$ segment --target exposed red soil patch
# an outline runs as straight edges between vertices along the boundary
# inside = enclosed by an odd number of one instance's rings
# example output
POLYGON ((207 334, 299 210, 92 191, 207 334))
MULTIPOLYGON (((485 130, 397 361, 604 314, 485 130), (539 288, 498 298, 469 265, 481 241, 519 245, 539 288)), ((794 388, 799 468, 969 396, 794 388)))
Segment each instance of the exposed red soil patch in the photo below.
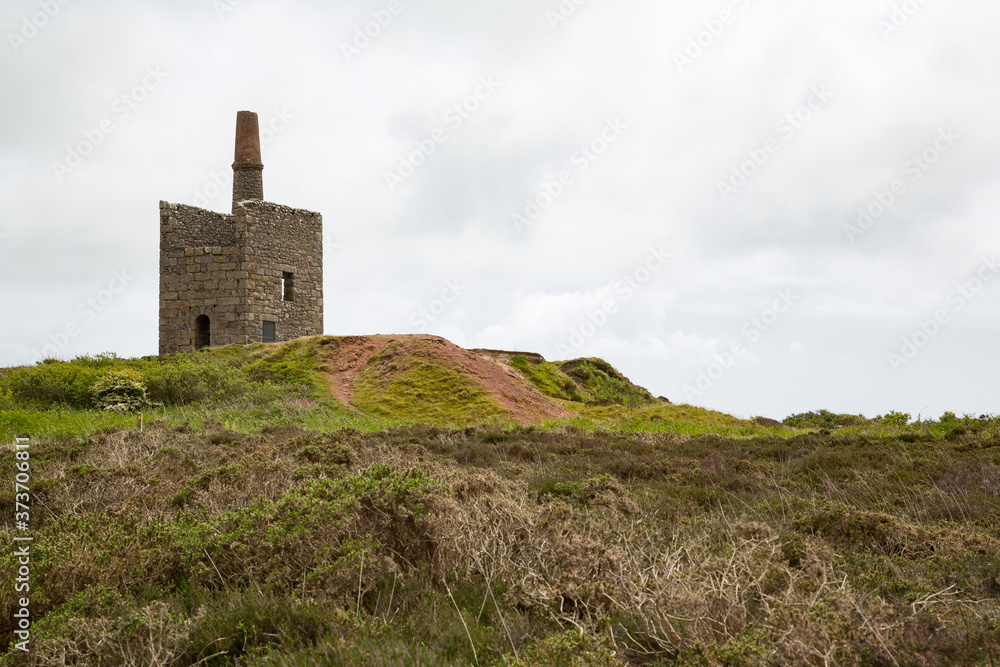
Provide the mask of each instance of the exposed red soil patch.
POLYGON ((365 336, 324 337, 323 344, 324 365, 320 368, 328 375, 331 391, 343 403, 352 409, 357 410, 350 402, 353 387, 358 375, 375 355, 392 343, 399 344, 404 354, 424 357, 451 368, 467 377, 485 390, 499 406, 510 412, 513 418, 525 424, 542 422, 548 419, 572 416, 570 412, 542 393, 530 382, 518 376, 506 365, 457 346, 441 337, 426 335, 377 335, 365 336), (430 347, 417 341, 431 343, 430 347))
POLYGON ((358 409, 350 403, 351 388, 358 373, 363 369, 370 359, 388 344, 389 338, 381 336, 347 336, 343 337, 324 337, 323 346, 325 365, 320 369, 327 373, 331 391, 343 404, 356 411, 358 409))

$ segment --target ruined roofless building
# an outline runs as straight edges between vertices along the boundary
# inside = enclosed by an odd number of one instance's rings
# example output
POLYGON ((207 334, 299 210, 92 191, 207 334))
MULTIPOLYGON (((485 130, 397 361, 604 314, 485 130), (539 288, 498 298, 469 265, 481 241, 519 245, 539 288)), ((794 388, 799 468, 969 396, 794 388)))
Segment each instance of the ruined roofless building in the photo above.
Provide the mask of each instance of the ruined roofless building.
POLYGON ((323 334, 322 221, 321 214, 263 201, 262 169, 257 113, 242 110, 237 114, 232 213, 224 214, 185 205, 160 201, 160 265, 159 354, 163 355, 211 346, 283 341, 323 334))

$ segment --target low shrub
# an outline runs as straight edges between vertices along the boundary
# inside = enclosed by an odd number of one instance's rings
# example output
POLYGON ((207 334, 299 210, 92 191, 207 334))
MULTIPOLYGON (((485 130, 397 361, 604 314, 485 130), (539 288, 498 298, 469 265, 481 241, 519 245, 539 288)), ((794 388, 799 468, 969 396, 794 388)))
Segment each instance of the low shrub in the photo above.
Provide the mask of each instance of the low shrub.
POLYGON ((825 410, 819 410, 803 413, 795 414, 785 418, 782 422, 785 426, 800 428, 832 429, 855 426, 864 426, 869 421, 862 415, 838 414, 825 410))
POLYGON ((101 374, 101 369, 79 361, 73 362, 42 362, 34 366, 13 369, 2 380, 1 386, 11 393, 11 401, 22 407, 44 409, 63 407, 86 409, 93 406, 91 388, 101 374))
POLYGON ((144 374, 132 368, 125 368, 120 370, 111 371, 103 376, 92 386, 91 391, 95 405, 98 409, 114 412, 121 414, 137 412, 145 407, 148 403, 144 374))
POLYGON ((151 364, 146 368, 147 386, 150 400, 168 405, 183 405, 204 402, 238 401, 253 393, 251 382, 237 364, 212 358, 207 355, 177 355, 151 364))

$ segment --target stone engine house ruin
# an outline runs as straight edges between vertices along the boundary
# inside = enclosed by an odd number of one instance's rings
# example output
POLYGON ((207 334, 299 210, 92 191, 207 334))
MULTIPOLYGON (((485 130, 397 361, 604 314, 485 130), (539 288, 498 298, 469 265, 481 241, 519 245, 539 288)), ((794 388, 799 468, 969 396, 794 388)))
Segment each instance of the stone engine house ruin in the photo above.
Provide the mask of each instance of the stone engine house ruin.
POLYGON ((237 114, 232 213, 223 214, 187 205, 160 202, 160 264, 159 355, 163 355, 211 346, 285 341, 323 333, 322 215, 264 201, 258 120, 257 114, 242 110, 237 114))

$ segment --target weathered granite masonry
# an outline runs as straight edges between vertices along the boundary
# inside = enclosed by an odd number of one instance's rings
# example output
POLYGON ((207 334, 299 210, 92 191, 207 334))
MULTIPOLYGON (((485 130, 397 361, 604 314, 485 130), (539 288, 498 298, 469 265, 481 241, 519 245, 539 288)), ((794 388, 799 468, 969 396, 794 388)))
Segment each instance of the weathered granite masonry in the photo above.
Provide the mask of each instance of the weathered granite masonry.
POLYGON ((263 196, 256 114, 241 111, 238 115, 233 208, 233 214, 222 214, 181 204, 160 201, 160 284, 159 351, 160 355, 192 350, 202 345, 246 344, 261 341, 266 334, 265 323, 273 323, 274 341, 284 341, 323 333, 322 215, 246 197, 248 192, 263 196))

